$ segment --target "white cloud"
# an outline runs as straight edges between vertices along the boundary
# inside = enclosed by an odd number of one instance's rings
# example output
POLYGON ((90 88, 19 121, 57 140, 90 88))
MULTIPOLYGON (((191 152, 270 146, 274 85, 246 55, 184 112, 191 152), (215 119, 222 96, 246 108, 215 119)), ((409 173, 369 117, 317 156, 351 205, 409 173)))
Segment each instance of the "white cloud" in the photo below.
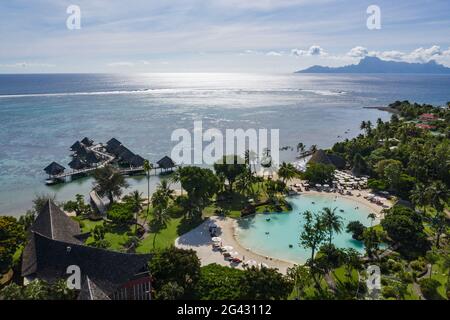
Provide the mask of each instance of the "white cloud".
POLYGON ((301 56, 324 56, 328 55, 324 50, 324 49, 317 45, 312 45, 308 50, 296 49, 292 49, 291 51, 291 55, 300 57, 301 56))
POLYGON ((353 48, 347 53, 347 57, 348 56, 355 58, 362 58, 368 55, 369 52, 368 52, 367 48, 365 48, 361 46, 358 46, 353 48))
POLYGON ((420 48, 416 49, 409 54, 408 58, 415 61, 423 62, 427 62, 436 58, 442 55, 443 54, 440 47, 436 45, 433 46, 429 48, 420 48))
POLYGON ((282 52, 272 51, 268 52, 265 54, 268 56, 282 56, 283 54, 282 52))
POLYGON ((388 60, 411 62, 418 62, 422 63, 437 59, 442 58, 450 57, 450 50, 442 51, 439 45, 434 45, 429 48, 425 48, 421 47, 413 50, 410 53, 396 50, 380 51, 369 51, 366 47, 359 46, 352 48, 347 54, 348 57, 357 58, 363 58, 367 56, 373 56, 377 57, 381 59, 388 60))

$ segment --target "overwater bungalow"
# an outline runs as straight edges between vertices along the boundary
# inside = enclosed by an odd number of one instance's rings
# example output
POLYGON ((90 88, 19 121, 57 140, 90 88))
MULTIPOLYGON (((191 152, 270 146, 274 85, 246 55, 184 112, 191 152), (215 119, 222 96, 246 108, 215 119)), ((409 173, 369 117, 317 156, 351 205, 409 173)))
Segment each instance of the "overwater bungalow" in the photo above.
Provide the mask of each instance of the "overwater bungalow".
POLYGON ((50 176, 52 176, 60 174, 64 172, 65 168, 65 167, 55 162, 53 162, 45 168, 44 169, 45 172, 50 176))
POLYGON ((164 156, 163 158, 158 161, 157 160, 158 168, 162 169, 161 170, 161 171, 164 170, 164 171, 171 170, 176 166, 175 162, 169 157, 168 156, 164 156))
POLYGON ((78 266, 81 271, 81 288, 77 291, 79 300, 151 300, 151 279, 149 275, 148 265, 151 255, 145 254, 128 254, 86 246, 81 239, 86 238, 81 233, 79 223, 67 216, 62 210, 49 200, 37 217, 30 229, 29 239, 23 253, 21 270, 25 285, 35 279, 41 279, 51 283, 68 277, 67 270, 69 266, 78 266))
POLYGON ((78 152, 82 149, 84 148, 82 144, 81 145, 80 141, 76 141, 70 148, 70 150, 75 151, 73 152, 78 152))
POLYGON ((85 168, 86 164, 78 157, 74 157, 70 163, 68 164, 70 168, 72 168, 74 170, 79 170, 85 168))
POLYGON ((76 150, 76 155, 81 158, 85 159, 88 153, 87 149, 83 146, 77 151, 76 150))
POLYGON ((81 139, 81 143, 86 146, 88 147, 92 146, 94 142, 93 140, 88 138, 89 137, 85 137, 85 139, 84 137, 82 141, 81 139))
POLYGON ((139 155, 134 155, 134 156, 130 161, 130 166, 135 167, 142 167, 144 165, 145 159, 143 158, 139 155))
POLYGON ((111 138, 106 144, 106 149, 109 153, 116 154, 113 152, 123 144, 115 138, 111 138))
POLYGON ((100 162, 100 160, 94 152, 90 151, 88 151, 85 158, 88 165, 93 166, 100 162))
POLYGON ((132 159, 134 158, 135 154, 132 152, 127 148, 122 145, 122 146, 118 148, 119 153, 117 155, 119 159, 119 161, 129 164, 131 164, 132 159))

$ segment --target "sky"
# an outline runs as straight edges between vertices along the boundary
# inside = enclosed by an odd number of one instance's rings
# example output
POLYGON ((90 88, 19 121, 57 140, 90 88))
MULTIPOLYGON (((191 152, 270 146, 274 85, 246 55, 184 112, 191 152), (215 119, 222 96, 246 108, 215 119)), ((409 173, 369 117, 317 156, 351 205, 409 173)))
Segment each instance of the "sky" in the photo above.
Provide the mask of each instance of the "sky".
POLYGON ((340 66, 356 63, 365 56, 376 56, 388 60, 415 62, 425 62, 433 60, 450 67, 450 0, 397 1, 371 0, 153 0, 9 0, 0 2, 0 73, 123 72, 291 72, 315 65, 340 66), (380 10, 380 29, 368 29, 367 20, 372 14, 366 12, 370 5, 376 5, 380 10), (73 11, 67 12, 68 8, 74 5, 80 9, 80 28, 74 28, 73 11))

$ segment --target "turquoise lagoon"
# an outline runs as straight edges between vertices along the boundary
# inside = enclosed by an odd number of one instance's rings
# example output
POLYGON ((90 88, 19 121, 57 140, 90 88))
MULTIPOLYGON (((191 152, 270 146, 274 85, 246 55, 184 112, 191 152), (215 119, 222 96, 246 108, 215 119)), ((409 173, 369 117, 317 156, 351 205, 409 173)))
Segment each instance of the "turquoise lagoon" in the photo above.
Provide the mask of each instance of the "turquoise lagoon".
POLYGON ((344 248, 353 248, 362 253, 364 252, 364 247, 361 242, 353 239, 351 235, 345 231, 347 224, 351 221, 359 221, 366 226, 370 226, 372 222, 367 216, 374 211, 369 207, 347 198, 337 197, 333 194, 303 194, 298 196, 287 198, 292 206, 292 211, 280 213, 260 214, 238 220, 237 236, 238 240, 243 247, 248 248, 252 251, 262 255, 296 263, 304 263, 310 256, 310 250, 299 247, 299 236, 303 229, 304 222, 304 218, 301 213, 307 210, 317 213, 325 207, 337 208, 336 212, 342 217, 343 223, 343 230, 341 234, 334 235, 333 242, 337 247, 344 248), (292 248, 288 247, 292 244, 292 248))

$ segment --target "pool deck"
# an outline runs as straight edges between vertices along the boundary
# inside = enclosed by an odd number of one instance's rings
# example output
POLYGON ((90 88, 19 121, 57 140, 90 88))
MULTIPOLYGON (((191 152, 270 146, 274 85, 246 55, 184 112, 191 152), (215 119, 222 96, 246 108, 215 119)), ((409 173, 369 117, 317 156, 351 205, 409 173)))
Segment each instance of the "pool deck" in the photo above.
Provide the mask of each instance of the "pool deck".
MULTIPOLYGON (((214 222, 218 227, 218 231, 217 236, 222 237, 222 245, 232 246, 239 254, 238 257, 245 261, 254 260, 259 263, 264 263, 273 268, 277 268, 281 273, 286 274, 288 268, 293 267, 295 263, 261 255, 241 245, 237 239, 237 220, 232 218, 224 217, 212 216, 196 228, 183 235, 176 239, 175 244, 176 247, 186 249, 193 249, 197 254, 201 262, 202 266, 214 263, 225 266, 243 269, 241 264, 237 265, 233 265, 228 261, 224 257, 219 251, 213 250, 211 238, 209 232, 209 225, 214 222)), ((350 199, 372 209, 378 218, 373 222, 377 224, 382 217, 382 211, 384 207, 371 202, 363 198, 371 191, 367 190, 361 191, 354 191, 352 196, 324 192, 312 191, 302 192, 298 194, 325 194, 331 197, 335 196, 350 199), (361 193, 361 196, 356 196, 361 193)), ((387 200, 382 203, 386 207, 390 207, 391 203, 387 200)))

